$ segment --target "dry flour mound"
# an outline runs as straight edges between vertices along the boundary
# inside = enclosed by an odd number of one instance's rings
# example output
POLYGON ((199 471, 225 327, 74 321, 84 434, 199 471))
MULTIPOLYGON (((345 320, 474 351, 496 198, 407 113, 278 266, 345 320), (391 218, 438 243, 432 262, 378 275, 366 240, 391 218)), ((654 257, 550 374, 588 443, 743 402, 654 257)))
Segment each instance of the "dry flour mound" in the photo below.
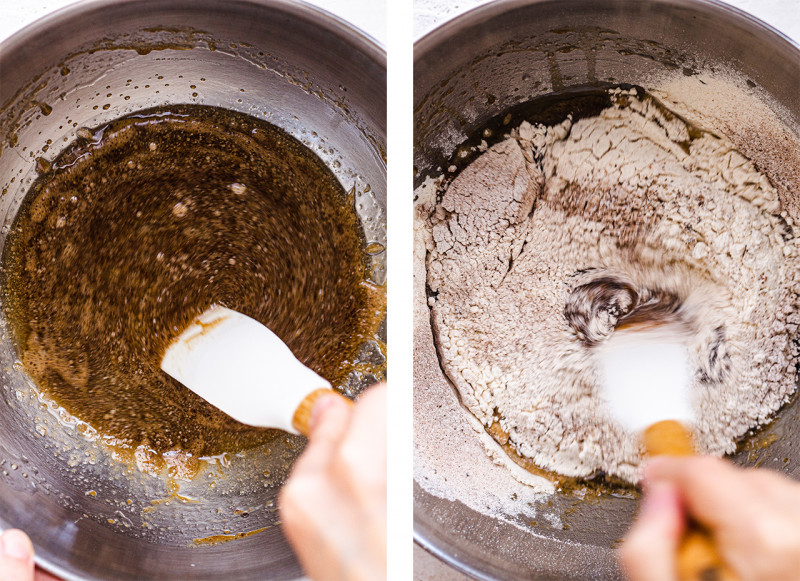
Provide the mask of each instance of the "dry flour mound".
POLYGON ((588 477, 602 472, 634 481, 641 458, 639 441, 615 423, 598 394, 597 359, 588 343, 601 341, 611 333, 618 319, 636 305, 667 300, 694 328, 693 360, 697 439, 702 452, 719 455, 734 451, 736 439, 768 419, 795 389, 800 276, 796 227, 781 211, 777 193, 766 177, 725 139, 697 129, 637 91, 612 91, 613 105, 595 117, 548 127, 524 123, 502 142, 488 149, 450 183, 428 218, 427 273, 431 319, 442 366, 459 391, 464 405, 485 427, 501 431, 518 453, 543 467, 570 476, 588 477), (592 304, 586 289, 601 281, 603 299, 592 304))

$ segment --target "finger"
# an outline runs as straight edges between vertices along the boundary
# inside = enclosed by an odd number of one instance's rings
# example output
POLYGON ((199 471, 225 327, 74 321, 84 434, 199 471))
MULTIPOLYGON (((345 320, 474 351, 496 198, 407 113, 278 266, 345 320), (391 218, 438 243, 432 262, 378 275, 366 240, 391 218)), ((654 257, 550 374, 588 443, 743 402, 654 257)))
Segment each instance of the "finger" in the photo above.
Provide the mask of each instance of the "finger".
POLYGON ((291 529, 295 523, 300 523, 307 518, 308 498, 318 494, 319 482, 326 481, 334 452, 338 447, 348 425, 352 409, 338 397, 330 396, 322 396, 315 402, 311 415, 309 441, 304 451, 295 463, 290 476, 279 492, 278 505, 282 521, 289 523, 291 529))
MULTIPOLYGON (((294 472, 280 491, 279 502, 279 512, 283 530, 294 550, 306 574, 316 581, 355 579, 345 571, 356 567, 359 559, 364 560, 366 553, 363 541, 364 522, 358 507, 353 504, 350 493, 343 490, 339 482, 333 479, 331 470, 324 468, 319 470, 294 472)), ((364 580, 378 577, 363 577, 364 580)))
POLYGON ((647 480, 670 481, 680 489, 689 514, 710 530, 726 564, 743 579, 784 579, 787 562, 791 573, 788 578, 794 579, 800 563, 800 534, 791 507, 798 504, 795 488, 778 475, 751 469, 742 469, 722 460, 709 458, 687 458, 683 459, 660 459, 647 469, 647 480))
POLYGON ((279 513, 283 531, 301 562, 306 573, 314 579, 319 579, 314 570, 315 561, 326 563, 336 563, 337 557, 334 550, 337 546, 337 536, 346 530, 345 535, 352 534, 351 529, 343 529, 347 514, 341 512, 347 508, 335 492, 330 489, 331 484, 322 477, 324 473, 318 472, 306 475, 292 476, 280 491, 279 502, 279 513))
POLYGON ((333 455, 343 438, 348 426, 353 409, 339 397, 326 395, 319 398, 314 405, 309 426, 309 441, 304 452, 295 464, 293 474, 320 470, 330 465, 333 455))
POLYGON ((783 505, 783 508, 796 514, 800 514, 800 506, 798 506, 798 491, 797 482, 785 475, 770 469, 761 468, 757 469, 753 468, 748 468, 743 471, 753 482, 754 486, 758 488, 761 492, 760 496, 763 498, 768 498, 783 505))
POLYGON ((368 578, 386 578, 386 501, 387 497, 386 400, 386 385, 378 385, 364 392, 356 404, 350 425, 339 449, 334 465, 335 477, 341 481, 353 497, 354 505, 361 515, 362 524, 367 526, 368 533, 365 540, 369 543, 369 554, 380 555, 381 559, 368 561, 374 568, 374 575, 368 578))
POLYGON ((679 491, 672 485, 667 483, 657 483, 650 487, 643 500, 639 514, 619 552, 620 563, 628 578, 634 581, 674 581, 677 577, 675 561, 679 542, 684 528, 684 521, 681 508, 679 491))
POLYGON ((747 523, 757 516, 760 506, 758 490, 752 479, 744 477, 746 472, 723 460, 707 457, 659 457, 651 460, 645 468, 645 483, 650 484, 664 482, 673 484, 680 492, 688 512, 703 526, 722 532, 748 529, 747 523), (741 499, 749 499, 751 502, 743 503, 741 499))
POLYGON ((61 581, 49 573, 37 567, 35 570, 34 581, 61 581))
POLYGON ((385 506, 386 488, 386 391, 385 383, 366 390, 356 403, 348 429, 339 447, 335 465, 336 474, 362 502, 377 503, 381 506, 385 506))
POLYGON ((34 574, 33 546, 27 535, 19 530, 14 529, 3 532, 0 536, 0 578, 18 581, 33 581, 34 574))

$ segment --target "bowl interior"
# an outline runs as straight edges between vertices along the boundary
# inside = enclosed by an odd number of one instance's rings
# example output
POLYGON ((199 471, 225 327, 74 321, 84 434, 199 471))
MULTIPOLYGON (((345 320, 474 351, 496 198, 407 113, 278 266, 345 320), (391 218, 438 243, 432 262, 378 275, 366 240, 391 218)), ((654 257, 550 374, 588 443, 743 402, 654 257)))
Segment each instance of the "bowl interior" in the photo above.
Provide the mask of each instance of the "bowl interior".
MULTIPOLYGON (((373 282, 385 285, 386 211, 385 154, 385 54, 364 35, 320 10, 294 2, 183 0, 169 2, 146 0, 117 2, 95 1, 68 8, 34 24, 0 45, 0 66, 4 78, 0 91, 0 133, 4 138, 0 152, 0 252, 11 222, 36 174, 37 159, 52 160, 74 139, 79 128, 96 127, 122 115, 152 107, 178 103, 194 103, 223 107, 252 115, 279 126, 314 151, 352 195, 370 251, 373 282)), ((302 573, 279 527, 275 496, 303 442, 288 436, 260 448, 212 464, 191 482, 177 482, 177 493, 162 479, 143 475, 118 463, 85 425, 70 423, 39 398, 31 380, 20 367, 5 321, 0 319, 4 340, 0 344, 0 415, 0 521, 4 527, 21 527, 31 535, 41 564, 68 579, 211 579, 296 578, 302 573), (195 539, 256 531, 260 533, 231 542, 196 545, 195 539)), ((377 378, 359 377, 349 386, 356 392, 377 378)))
MULTIPOLYGON (((722 132, 766 173, 778 189, 784 207, 795 219, 798 215, 800 145, 800 49, 762 23, 730 7, 714 1, 664 0, 602 0, 539 1, 501 0, 476 9, 450 21, 418 41, 415 47, 415 103, 414 132, 416 186, 451 166, 455 151, 494 119, 502 119, 509 110, 536 97, 619 84, 641 85, 691 120, 722 132)), ((495 520, 457 500, 436 497, 419 478, 415 484, 415 538, 424 548, 479 579, 605 579, 621 577, 612 551, 627 530, 637 504, 633 498, 604 494, 586 503, 568 491, 543 496, 535 510, 555 517, 558 527, 545 518, 530 519, 528 509, 495 520)), ((792 402, 783 408, 774 422, 747 441, 733 460, 748 465, 765 464, 800 477, 800 428, 795 418, 800 412, 792 402)), ((429 406, 417 396, 414 408, 427 411, 459 407, 454 389, 438 367, 429 323, 415 327, 415 384, 434 385, 444 405, 429 406)), ((415 438, 446 439, 446 433, 436 433, 436 417, 430 434, 415 433, 415 438)), ((417 283, 416 304, 425 304, 424 283, 417 283)), ((464 467, 486 459, 477 459, 464 453, 464 467)), ((415 268, 419 277, 424 265, 415 268)))

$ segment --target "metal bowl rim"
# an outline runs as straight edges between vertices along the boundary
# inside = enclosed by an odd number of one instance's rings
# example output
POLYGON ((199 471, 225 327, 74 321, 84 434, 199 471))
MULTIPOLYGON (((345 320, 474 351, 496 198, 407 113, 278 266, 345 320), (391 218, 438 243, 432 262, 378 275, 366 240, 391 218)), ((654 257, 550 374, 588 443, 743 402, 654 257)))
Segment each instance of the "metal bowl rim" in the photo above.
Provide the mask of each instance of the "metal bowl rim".
MULTIPOLYGON (((484 22, 506 12, 519 8, 539 4, 564 4, 563 0, 491 0, 454 17, 431 30, 415 41, 414 46, 414 63, 415 69, 419 62, 443 42, 461 30, 484 22)), ((721 0, 649 0, 653 3, 658 3, 666 5, 691 7, 704 10, 724 12, 759 29, 763 32, 775 37, 774 40, 788 44, 791 48, 800 53, 800 40, 796 41, 764 21, 741 9, 731 5, 721 0)))
MULTIPOLYGON (((387 61, 385 48, 369 34, 333 13, 302 0, 224 0, 227 6, 239 6, 243 8, 267 8, 278 9, 326 28, 335 35, 352 43, 354 49, 369 57, 381 68, 385 70, 387 61)), ((3 65, 3 61, 11 57, 20 47, 25 45, 30 39, 55 32, 66 22, 80 19, 84 14, 118 7, 125 4, 135 5, 146 0, 83 0, 47 14, 24 27, 0 43, 0 69, 3 65)), ((168 7, 174 3, 186 5, 190 10, 203 10, 207 5, 202 2, 191 2, 187 0, 168 1, 159 3, 159 7, 168 7)))

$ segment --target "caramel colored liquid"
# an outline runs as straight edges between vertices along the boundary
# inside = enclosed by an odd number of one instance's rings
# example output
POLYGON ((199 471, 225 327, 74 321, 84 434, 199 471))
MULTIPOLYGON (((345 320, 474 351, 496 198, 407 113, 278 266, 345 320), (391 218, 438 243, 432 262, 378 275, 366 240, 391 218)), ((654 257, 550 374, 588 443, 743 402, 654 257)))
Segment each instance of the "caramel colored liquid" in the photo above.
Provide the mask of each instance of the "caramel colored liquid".
POLYGON ((163 351, 193 318, 215 303, 254 317, 274 331, 304 363, 338 386, 347 378, 362 342, 373 338, 383 316, 379 290, 367 283, 366 246, 357 216, 336 178, 308 148, 275 126, 242 114, 199 105, 140 112, 93 131, 80 130, 79 137, 32 186, 14 223, 3 256, 6 296, 5 307, 25 368, 46 395, 124 449, 144 448, 159 455, 176 449, 197 456, 221 454, 255 446, 276 436, 276 432, 240 425, 159 370, 163 351))

